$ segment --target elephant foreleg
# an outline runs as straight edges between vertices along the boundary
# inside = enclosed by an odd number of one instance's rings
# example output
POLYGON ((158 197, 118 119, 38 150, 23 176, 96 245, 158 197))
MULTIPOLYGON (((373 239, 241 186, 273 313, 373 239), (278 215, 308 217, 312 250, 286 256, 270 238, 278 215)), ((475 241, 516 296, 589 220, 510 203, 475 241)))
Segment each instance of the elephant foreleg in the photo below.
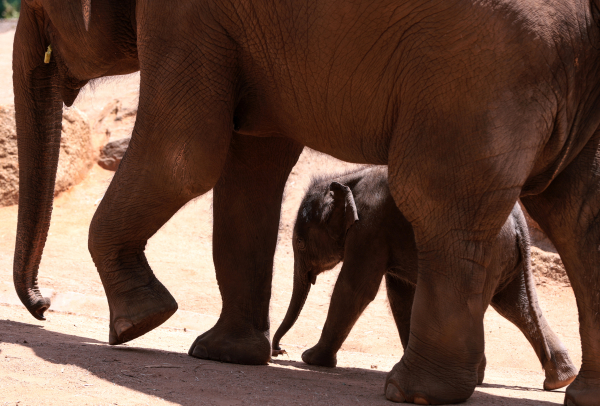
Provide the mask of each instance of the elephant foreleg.
POLYGON ((98 269, 108 300, 110 312, 109 344, 118 344, 131 340, 151 330, 166 321, 177 309, 177 304, 172 296, 154 275, 146 259, 144 252, 147 241, 154 234, 186 203, 194 197, 208 191, 217 178, 226 154, 226 143, 229 137, 225 135, 220 147, 214 151, 214 158, 208 162, 198 155, 194 145, 188 146, 167 134, 163 137, 148 133, 143 136, 135 130, 128 150, 91 223, 89 238, 89 250, 98 269), (179 157, 183 165, 176 165, 179 157), (210 168, 211 161, 216 169, 210 168), (200 182, 192 181, 199 178, 200 182))
POLYGON ((213 212, 214 216, 213 253, 217 279, 223 302, 220 318, 214 327, 198 337, 189 350, 189 354, 195 357, 244 364, 266 364, 272 355, 269 340, 269 308, 274 254, 276 246, 282 199, 285 183, 303 148, 300 144, 284 138, 259 138, 238 135, 233 138, 222 175, 214 189, 213 212))
MULTIPOLYGON (((144 255, 146 241, 187 202, 213 188, 219 178, 227 156, 233 129, 235 66, 218 66, 208 61, 199 65, 188 62, 203 55, 212 45, 201 42, 183 42, 161 30, 162 26, 143 24, 144 30, 138 32, 138 46, 141 69, 140 98, 137 118, 129 147, 92 221, 89 239, 89 249, 100 275, 108 299, 110 311, 110 344, 118 344, 133 339, 158 326, 175 312, 177 304, 165 287, 155 277, 144 255), (154 32, 145 32, 150 29, 158 30, 154 32)), ((222 42, 221 52, 227 52, 227 37, 218 37, 222 42)), ((146 20, 148 9, 144 8, 138 18, 146 20)))

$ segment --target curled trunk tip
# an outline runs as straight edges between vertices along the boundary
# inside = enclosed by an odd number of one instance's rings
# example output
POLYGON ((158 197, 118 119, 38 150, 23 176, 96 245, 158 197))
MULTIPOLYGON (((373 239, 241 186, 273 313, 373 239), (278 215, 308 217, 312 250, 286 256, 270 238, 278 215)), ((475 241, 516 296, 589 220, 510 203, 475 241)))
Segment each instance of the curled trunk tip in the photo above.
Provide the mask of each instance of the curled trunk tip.
POLYGON ((293 292, 289 307, 282 323, 277 330, 273 338, 272 345, 273 351, 280 351, 280 340, 293 326, 299 316, 306 301, 311 285, 308 277, 308 273, 301 270, 299 265, 295 264, 294 277, 294 283, 293 292))
POLYGON ((26 289, 27 295, 24 301, 20 294, 19 296, 22 302, 28 310, 36 319, 41 320, 46 320, 44 314, 49 308, 51 304, 51 299, 46 297, 42 296, 38 289, 26 289))

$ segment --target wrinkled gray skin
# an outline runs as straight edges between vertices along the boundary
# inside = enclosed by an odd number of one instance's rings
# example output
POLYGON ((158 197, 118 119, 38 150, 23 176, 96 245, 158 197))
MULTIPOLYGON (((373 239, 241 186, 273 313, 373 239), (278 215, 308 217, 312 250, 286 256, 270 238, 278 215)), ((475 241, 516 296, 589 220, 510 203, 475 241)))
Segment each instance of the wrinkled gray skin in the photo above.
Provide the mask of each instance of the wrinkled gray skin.
POLYGON ((60 140, 62 102, 70 106, 89 79, 141 71, 139 107, 130 146, 92 220, 88 245, 104 287, 110 310, 109 343, 118 344, 134 339, 160 325, 178 309, 175 299, 154 275, 144 253, 147 240, 187 202, 214 189, 213 257, 223 304, 219 321, 192 344, 189 355, 228 362, 265 365, 271 357, 269 310, 273 264, 284 184, 304 145, 350 162, 389 165, 389 189, 399 209, 413 227, 418 254, 418 278, 407 350, 385 381, 386 398, 398 402, 443 404, 465 401, 473 392, 484 350, 482 291, 494 241, 518 198, 556 246, 574 289, 579 311, 582 363, 577 379, 566 389, 565 401, 577 406, 596 406, 600 395, 600 39, 599 0, 193 0, 165 2, 145 0, 23 0, 14 43, 13 74, 20 171, 19 217, 13 270, 18 296, 34 316, 41 319, 51 303, 38 292, 37 273, 49 227, 60 140), (43 58, 49 44, 54 49, 47 65, 43 58))
MULTIPOLYGON (((418 255, 411 225, 397 208, 389 191, 386 167, 372 167, 342 175, 332 175, 319 178, 311 184, 299 208, 293 234, 294 266, 294 287, 291 302, 285 317, 273 338, 273 356, 281 353, 280 340, 294 324, 318 275, 344 261, 334 289, 326 322, 318 344, 303 353, 302 358, 307 364, 335 367, 337 362, 336 355, 360 315, 377 294, 382 278, 386 277, 387 295, 403 346, 406 350, 409 340, 412 305, 418 276, 418 255)), ((488 303, 523 332, 535 351, 546 374, 544 389, 551 390, 566 386, 575 379, 577 372, 563 344, 549 326, 538 304, 530 259, 529 235, 523 212, 517 203, 495 241, 492 251, 492 261, 486 270, 483 294, 484 312, 488 303)), ((478 384, 483 381, 486 362, 484 357, 478 368, 478 384)))

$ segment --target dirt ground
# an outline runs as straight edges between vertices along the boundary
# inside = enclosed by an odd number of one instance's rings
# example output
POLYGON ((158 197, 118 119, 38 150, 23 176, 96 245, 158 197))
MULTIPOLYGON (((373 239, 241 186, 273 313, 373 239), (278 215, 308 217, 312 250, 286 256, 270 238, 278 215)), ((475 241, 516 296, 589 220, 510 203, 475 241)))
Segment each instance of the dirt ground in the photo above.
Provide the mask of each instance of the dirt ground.
MULTIPOLYGON (((300 359, 301 352, 317 343, 325 318, 331 293, 339 268, 320 276, 297 323, 281 342, 289 356, 280 357, 267 366, 242 366, 195 359, 186 355, 195 337, 213 326, 220 312, 221 300, 215 277, 211 251, 212 231, 211 192, 186 205, 148 242, 147 256, 156 274, 178 301, 180 310, 161 327, 125 345, 114 347, 108 346, 108 309, 101 283, 87 249, 87 236, 90 220, 114 174, 95 165, 89 176, 79 185, 55 199, 52 223, 40 270, 40 284, 45 295, 52 297, 53 304, 45 322, 36 321, 20 304, 12 286, 12 260, 15 238, 17 206, 0 208, 0 405, 135 405, 334 404, 387 404, 383 394, 385 375, 402 356, 402 348, 385 296, 384 285, 357 324, 338 355, 338 367, 334 369, 307 366, 300 359)), ((532 349, 517 329, 490 308, 485 319, 487 367, 485 382, 468 401, 467 405, 562 405, 564 390, 543 392, 544 374, 532 349)), ((287 184, 275 262, 271 306, 272 333, 278 327, 288 306, 292 288, 293 257, 290 242, 294 218, 301 198, 313 174, 347 169, 350 165, 311 151, 306 151, 293 171, 287 184)), ((542 276, 538 289, 541 305, 550 323, 568 348, 575 364, 580 366, 581 356, 576 306, 572 290, 563 282, 542 276)), ((117 98, 128 108, 136 107, 139 75, 132 75, 115 81, 98 83, 83 92, 76 103, 93 121, 105 106, 117 98)), ((0 23, 0 103, 12 103, 11 58, 15 22, 0 23)), ((533 255, 538 263, 550 255, 536 250, 533 255)), ((129 127, 116 127, 112 133, 127 133, 129 127)))

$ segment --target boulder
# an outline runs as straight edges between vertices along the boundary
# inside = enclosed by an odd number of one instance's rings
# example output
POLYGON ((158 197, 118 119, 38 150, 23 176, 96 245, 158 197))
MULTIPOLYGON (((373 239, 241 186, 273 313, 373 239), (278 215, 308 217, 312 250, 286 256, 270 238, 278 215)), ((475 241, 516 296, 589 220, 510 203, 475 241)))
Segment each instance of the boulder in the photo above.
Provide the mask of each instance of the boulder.
MULTIPOLYGON (((63 114, 59 161, 55 189, 55 195, 67 190, 74 185, 80 182, 88 173, 94 162, 94 152, 91 141, 91 130, 87 115, 76 108, 64 108, 63 114)), ((0 105, 0 206, 6 206, 18 203, 18 156, 14 105, 0 105)))
POLYGON ((531 252, 531 263, 533 271, 538 283, 543 285, 550 281, 566 287, 570 286, 570 282, 563 264, 559 255, 556 253, 545 251, 536 247, 532 247, 531 252))
POLYGON ((105 106, 96 116, 93 131, 96 137, 100 141, 99 150, 109 141, 113 141, 128 137, 130 137, 134 126, 137 114, 137 108, 131 108, 126 106, 118 99, 114 99, 105 106))
POLYGON ((129 145, 130 137, 128 138, 124 138, 114 141, 107 143, 101 151, 100 156, 98 163, 102 168, 113 171, 117 170, 124 155, 129 145))
POLYGON ((523 205, 519 201, 526 219, 529 231, 532 248, 531 251, 531 263, 533 272, 536 277, 538 285, 545 285, 548 280, 566 287, 571 286, 563 264, 553 244, 536 221, 532 219, 523 205))

